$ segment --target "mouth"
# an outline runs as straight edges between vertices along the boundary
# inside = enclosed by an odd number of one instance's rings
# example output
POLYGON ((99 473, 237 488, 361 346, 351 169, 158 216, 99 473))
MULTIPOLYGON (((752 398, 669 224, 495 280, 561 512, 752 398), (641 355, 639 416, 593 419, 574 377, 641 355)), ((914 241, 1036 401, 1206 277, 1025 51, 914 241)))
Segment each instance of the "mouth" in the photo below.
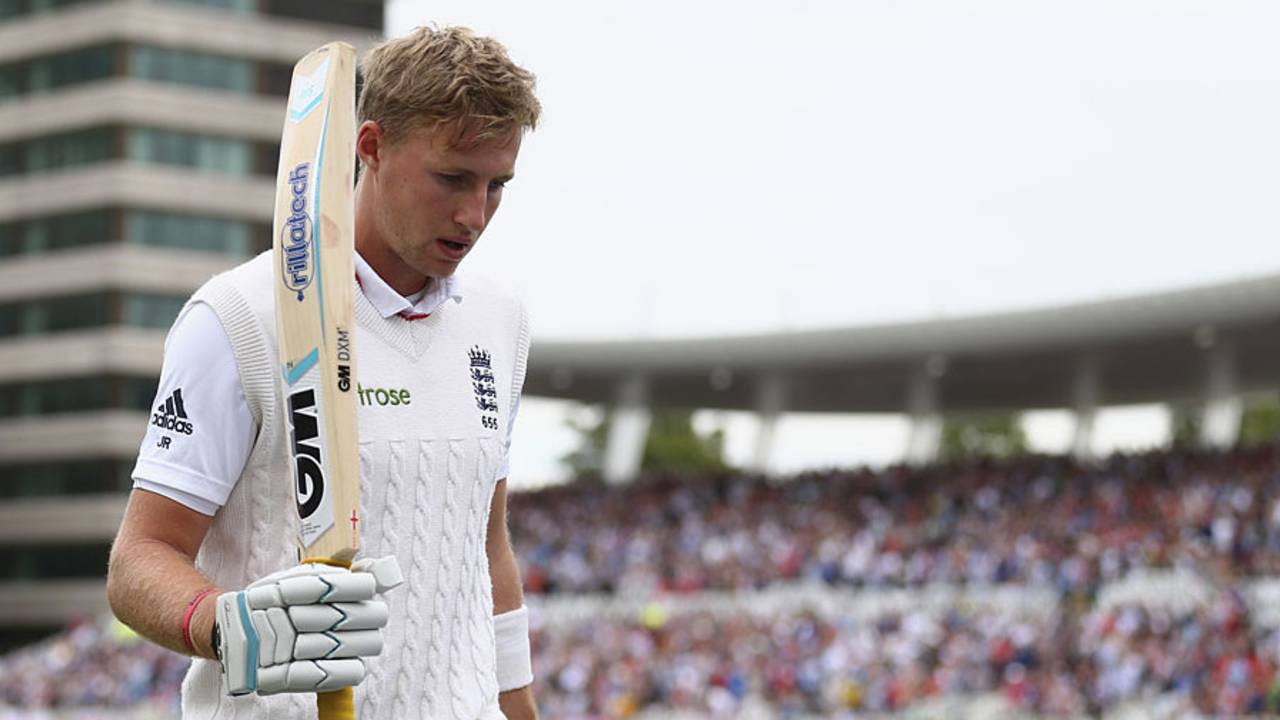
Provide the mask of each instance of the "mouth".
POLYGON ((455 260, 460 260, 467 252, 469 248, 469 243, 462 241, 446 239, 441 239, 437 240, 438 245, 448 259, 455 260))

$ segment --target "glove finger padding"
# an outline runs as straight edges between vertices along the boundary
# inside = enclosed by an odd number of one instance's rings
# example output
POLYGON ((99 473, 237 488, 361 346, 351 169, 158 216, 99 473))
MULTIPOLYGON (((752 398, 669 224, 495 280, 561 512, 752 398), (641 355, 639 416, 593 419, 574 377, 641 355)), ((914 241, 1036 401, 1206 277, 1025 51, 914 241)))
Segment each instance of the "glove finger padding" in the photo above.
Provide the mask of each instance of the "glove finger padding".
POLYGON ((351 569, 351 573, 366 573, 375 578, 377 593, 384 593, 398 586, 403 583, 403 575, 394 555, 373 559, 362 559, 354 562, 351 569))
POLYGON ((294 659, 332 659, 371 656, 375 656, 381 652, 383 641, 381 632, 377 630, 361 630, 363 631, 324 633, 304 633, 297 636, 293 655, 294 659))
POLYGON ((259 663, 261 667, 288 662, 292 659, 297 633, 296 627, 292 624, 286 611, 280 608, 270 608, 260 612, 251 612, 251 618, 259 636, 259 663))
POLYGON ((326 692, 356 685, 363 680, 366 672, 363 661, 356 659, 304 661, 262 668, 259 673, 257 693, 264 695, 288 692, 326 692))
POLYGON ((284 578, 270 585, 255 587, 246 590, 251 608, 258 609, 327 603, 369 601, 375 596, 376 582, 373 576, 366 573, 351 573, 339 575, 330 573, 323 576, 295 577, 284 578))
POLYGON ((359 603, 342 603, 296 606, 288 608, 288 616, 294 628, 299 632, 321 632, 335 630, 370 630, 382 628, 386 625, 389 613, 385 602, 363 602, 359 603))
POLYGON ((314 563, 304 564, 261 578, 242 592, 225 593, 218 598, 217 621, 221 636, 219 651, 223 666, 224 688, 229 694, 329 691, 357 684, 364 678, 365 666, 362 659, 378 656, 383 646, 382 632, 389 615, 386 602, 375 596, 404 582, 394 557, 355 562, 352 570, 314 563))

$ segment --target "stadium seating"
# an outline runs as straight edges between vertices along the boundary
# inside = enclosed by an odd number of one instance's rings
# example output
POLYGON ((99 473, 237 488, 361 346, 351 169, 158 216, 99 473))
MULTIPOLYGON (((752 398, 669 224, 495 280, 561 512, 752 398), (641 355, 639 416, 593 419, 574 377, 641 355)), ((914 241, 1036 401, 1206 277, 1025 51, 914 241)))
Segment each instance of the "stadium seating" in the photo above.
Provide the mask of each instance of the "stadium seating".
MULTIPOLYGON (((1123 714, 1128 717, 1270 713, 1280 711, 1280 579, 1280 449, 1265 447, 1224 453, 1169 451, 1114 457, 1094 467, 1043 456, 928 468, 817 472, 780 481, 744 476, 650 478, 623 489, 586 483, 512 496, 512 530, 532 610, 536 692, 545 717, 839 717, 850 713, 963 708, 964 716, 1123 714)), ((43 643, 0 657, 0 708, 173 707, 184 660, 101 623, 85 623, 43 643)))

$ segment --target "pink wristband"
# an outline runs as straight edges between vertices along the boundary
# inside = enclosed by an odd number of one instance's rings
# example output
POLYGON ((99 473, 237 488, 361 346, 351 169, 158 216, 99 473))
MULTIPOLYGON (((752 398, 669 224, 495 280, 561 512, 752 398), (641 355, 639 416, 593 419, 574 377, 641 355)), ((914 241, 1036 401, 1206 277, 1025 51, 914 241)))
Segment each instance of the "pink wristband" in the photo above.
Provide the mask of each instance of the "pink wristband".
POLYGON ((201 591, 194 597, 187 607, 182 618, 181 627, 182 638, 185 646, 193 655, 197 655, 198 653, 193 643, 190 630, 190 624, 196 610, 201 602, 209 595, 218 592, 213 588, 209 588, 201 591))

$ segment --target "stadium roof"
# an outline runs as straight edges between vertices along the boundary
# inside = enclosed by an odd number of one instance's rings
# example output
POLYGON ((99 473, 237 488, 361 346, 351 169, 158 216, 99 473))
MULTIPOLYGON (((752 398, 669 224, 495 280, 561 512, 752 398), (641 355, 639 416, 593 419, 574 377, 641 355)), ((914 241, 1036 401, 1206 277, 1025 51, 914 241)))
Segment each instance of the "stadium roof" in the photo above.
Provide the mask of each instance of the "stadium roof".
POLYGON ((894 324, 731 337, 655 340, 547 342, 534 343, 525 393, 601 404, 615 401, 621 381, 639 375, 647 379, 649 402, 661 406, 755 410, 763 381, 779 377, 787 387, 786 406, 789 411, 898 412, 905 410, 911 381, 923 371, 936 378, 939 406, 949 411, 1071 407, 1074 379, 1083 362, 1096 370, 1102 404, 1193 400, 1204 396, 1210 349, 1228 350, 1233 358, 1236 382, 1241 391, 1280 387, 1280 275, 1113 300, 1014 312, 894 324))

